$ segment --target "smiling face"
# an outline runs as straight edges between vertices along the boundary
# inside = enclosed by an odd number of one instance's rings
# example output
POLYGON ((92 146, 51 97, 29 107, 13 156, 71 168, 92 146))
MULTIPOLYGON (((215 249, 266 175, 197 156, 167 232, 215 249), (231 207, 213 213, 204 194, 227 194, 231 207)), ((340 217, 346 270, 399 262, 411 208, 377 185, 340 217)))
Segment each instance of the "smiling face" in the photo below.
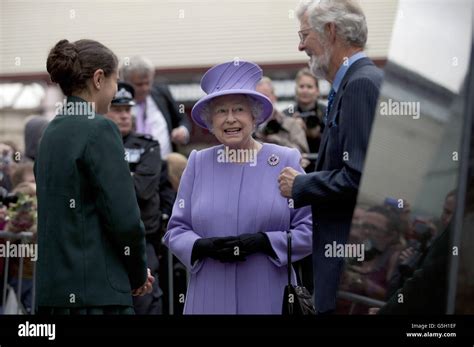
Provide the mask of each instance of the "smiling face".
POLYGON ((296 84, 296 98, 299 104, 303 106, 311 105, 315 104, 319 95, 319 91, 318 87, 314 78, 306 75, 302 75, 298 80, 296 84))
POLYGON ((247 98, 242 95, 228 95, 219 97, 211 101, 210 106, 210 111, 212 130, 219 142, 231 148, 251 148, 252 144, 252 136, 255 126, 255 121, 252 115, 251 106, 247 98))
POLYGON ((303 33, 303 37, 298 47, 299 51, 304 51, 310 58, 309 66, 313 74, 318 78, 327 79, 329 69, 331 54, 331 48, 329 44, 321 34, 313 30, 308 30, 311 26, 308 19, 308 15, 306 13, 302 18, 300 25, 300 29, 303 33))

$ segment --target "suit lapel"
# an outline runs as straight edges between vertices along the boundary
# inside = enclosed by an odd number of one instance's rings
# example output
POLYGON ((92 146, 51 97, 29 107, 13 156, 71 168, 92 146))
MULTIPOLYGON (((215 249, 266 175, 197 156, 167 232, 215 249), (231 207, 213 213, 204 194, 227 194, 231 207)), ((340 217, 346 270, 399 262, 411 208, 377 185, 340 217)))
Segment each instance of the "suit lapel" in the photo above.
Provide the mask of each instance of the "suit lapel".
POLYGON ((357 70, 363 66, 373 64, 369 58, 363 58, 358 60, 350 66, 345 75, 342 81, 336 94, 327 120, 328 124, 325 125, 325 129, 323 132, 323 136, 321 142, 320 148, 318 152, 318 158, 316 166, 314 171, 320 171, 322 167, 324 160, 327 143, 329 140, 329 125, 334 118, 337 113, 339 106, 340 100, 343 94, 347 83, 351 75, 357 70))
POLYGON ((167 103, 166 99, 158 89, 154 90, 152 90, 152 98, 155 102, 158 108, 161 112, 168 126, 168 127, 170 134, 173 128, 172 127, 169 111, 168 113, 167 103))

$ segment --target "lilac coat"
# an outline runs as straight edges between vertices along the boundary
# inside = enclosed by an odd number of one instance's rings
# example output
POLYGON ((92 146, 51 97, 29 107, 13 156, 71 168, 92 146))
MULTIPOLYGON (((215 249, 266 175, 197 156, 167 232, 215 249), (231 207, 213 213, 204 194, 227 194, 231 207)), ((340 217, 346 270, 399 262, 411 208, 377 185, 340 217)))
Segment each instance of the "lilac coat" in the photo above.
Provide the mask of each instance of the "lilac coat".
MULTIPOLYGON (((191 153, 188 163, 181 180, 177 197, 164 239, 165 243, 187 268, 191 272, 184 309, 185 314, 281 314, 284 287, 287 283, 287 241, 286 230, 292 231, 292 262, 296 261, 312 253, 312 228, 311 211, 309 207, 294 209, 280 193, 277 179, 282 169, 288 165, 303 173, 299 164, 300 156, 298 150, 265 143, 258 153, 256 167, 248 164, 222 163, 217 162, 219 148, 223 149, 222 145, 191 153), (262 253, 249 256, 245 262, 229 263, 222 263, 211 258, 206 258, 191 265, 190 260, 194 242, 199 238, 231 236, 260 231, 265 231, 278 258, 270 257, 262 253), (279 163, 272 167, 267 160, 273 153, 279 157, 279 163)), ((293 272, 293 284, 296 277, 293 272)))

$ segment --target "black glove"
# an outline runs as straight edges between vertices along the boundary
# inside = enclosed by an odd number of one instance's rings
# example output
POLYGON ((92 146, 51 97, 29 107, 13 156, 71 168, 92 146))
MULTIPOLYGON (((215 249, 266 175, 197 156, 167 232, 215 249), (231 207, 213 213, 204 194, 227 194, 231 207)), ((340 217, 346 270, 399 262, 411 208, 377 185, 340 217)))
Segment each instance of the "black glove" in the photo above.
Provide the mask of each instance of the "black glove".
POLYGON ((251 254, 258 253, 263 253, 273 257, 277 257, 266 234, 262 232, 258 232, 256 233, 249 233, 243 234, 239 236, 237 242, 229 242, 229 245, 233 247, 238 245, 240 254, 245 257, 251 254))
POLYGON ((234 254, 234 248, 238 239, 237 237, 230 236, 232 237, 223 237, 203 238, 196 240, 193 246, 192 254, 191 259, 191 264, 198 260, 208 257, 218 260, 222 262, 226 262, 245 261, 245 257, 241 254, 237 255, 234 254))

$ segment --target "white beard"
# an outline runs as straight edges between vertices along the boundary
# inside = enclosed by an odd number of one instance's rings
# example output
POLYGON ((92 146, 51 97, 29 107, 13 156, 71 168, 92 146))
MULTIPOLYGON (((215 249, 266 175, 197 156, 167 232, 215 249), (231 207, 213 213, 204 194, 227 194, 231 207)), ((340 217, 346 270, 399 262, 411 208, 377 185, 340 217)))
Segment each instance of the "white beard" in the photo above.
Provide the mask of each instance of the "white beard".
POLYGON ((308 64, 311 71, 315 77, 323 79, 327 79, 327 75, 329 71, 329 66, 331 54, 331 49, 327 46, 325 47, 324 48, 324 53, 319 57, 312 55, 308 64))

